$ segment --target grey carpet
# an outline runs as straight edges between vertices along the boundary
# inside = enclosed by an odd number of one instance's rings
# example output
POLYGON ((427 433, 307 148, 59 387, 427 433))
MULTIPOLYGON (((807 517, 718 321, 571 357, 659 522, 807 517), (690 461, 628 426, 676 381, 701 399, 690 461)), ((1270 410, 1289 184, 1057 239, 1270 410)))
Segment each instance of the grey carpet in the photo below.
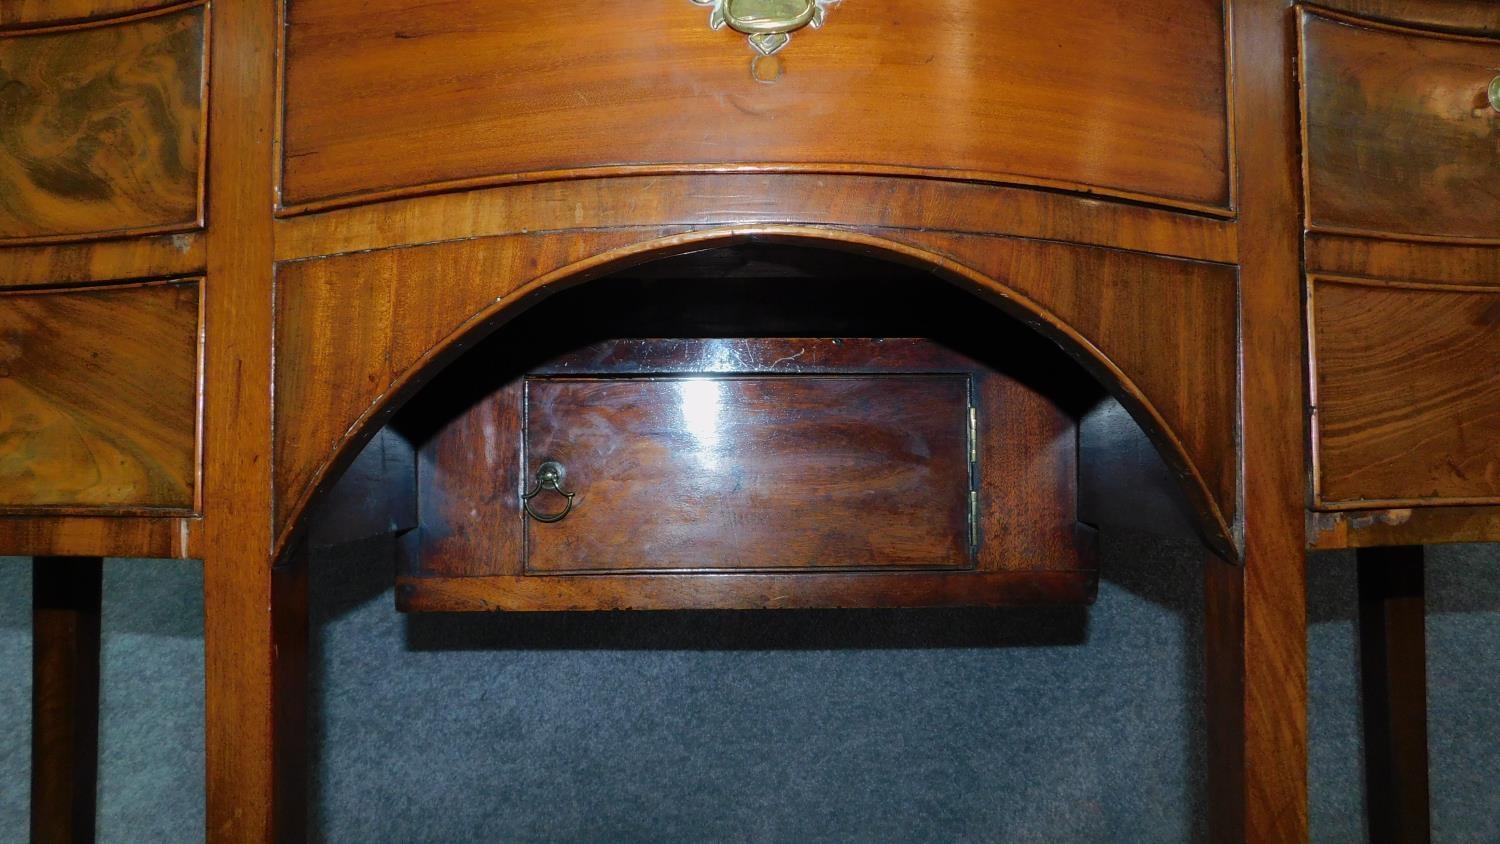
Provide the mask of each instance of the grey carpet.
MULTIPOLYGON (((1105 579, 1097 606, 1085 611, 724 613, 407 617, 393 613, 387 548, 372 542, 315 558, 314 826, 327 841, 860 841, 1183 841, 1203 838, 1198 548, 1117 533, 1104 540, 1105 579)), ((201 575, 195 563, 113 560, 107 565, 99 833, 102 842, 191 842, 202 836, 202 728, 201 575)), ((1428 578, 1432 784, 1436 840, 1446 842, 1500 842, 1500 548, 1434 548, 1428 578)), ((1311 806, 1315 842, 1363 840, 1352 559, 1340 554, 1314 556, 1311 569, 1311 806)), ((0 840, 25 840, 29 756, 29 568, 22 560, 0 562, 0 840)))

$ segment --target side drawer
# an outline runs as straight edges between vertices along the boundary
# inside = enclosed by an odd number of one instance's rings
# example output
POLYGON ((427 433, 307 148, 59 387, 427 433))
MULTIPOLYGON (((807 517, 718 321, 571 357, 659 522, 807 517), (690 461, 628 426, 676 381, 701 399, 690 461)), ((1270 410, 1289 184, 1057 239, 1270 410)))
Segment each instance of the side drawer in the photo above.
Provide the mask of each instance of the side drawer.
POLYGON ((51 242, 195 229, 202 225, 206 70, 207 6, 197 3, 132 16, 40 29, 0 32, 0 244, 51 242))
POLYGON ((0 293, 0 510, 30 512, 42 510, 89 513, 188 512, 196 508, 198 390, 200 317, 198 281, 190 280, 92 288, 0 293))
POLYGON ((1500 76, 1500 40, 1415 30, 1304 9, 1301 15, 1301 67, 1308 229, 1319 231, 1426 239, 1500 240, 1500 106, 1491 102, 1490 88, 1500 76))
POLYGON ((1500 289, 1314 276, 1310 279, 1314 373, 1314 434, 1316 441, 1316 502, 1322 509, 1337 509, 1455 504, 1500 504, 1500 289))
POLYGON ((417 443, 418 530, 404 563, 397 604, 405 609, 558 609, 986 605, 1084 602, 1091 599, 1097 572, 1090 533, 1077 524, 1077 422, 1064 409, 1012 377, 931 341, 912 339, 769 338, 765 339, 630 339, 593 343, 467 391, 452 409, 430 408, 417 443))

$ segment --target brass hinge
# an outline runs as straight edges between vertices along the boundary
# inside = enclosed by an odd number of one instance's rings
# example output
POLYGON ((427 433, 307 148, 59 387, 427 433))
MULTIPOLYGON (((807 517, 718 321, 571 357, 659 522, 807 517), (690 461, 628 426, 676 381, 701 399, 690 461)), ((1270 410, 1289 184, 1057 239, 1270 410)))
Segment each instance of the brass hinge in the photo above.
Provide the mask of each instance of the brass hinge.
POLYGON ((976 552, 980 543, 979 522, 979 488, 978 429, 978 415, 977 408, 971 401, 968 411, 968 423, 967 427, 969 458, 968 533, 971 553, 976 552))
MULTIPOLYGON (((977 408, 971 404, 968 409, 968 437, 969 461, 972 467, 977 467, 978 461, 978 448, 977 444, 978 424, 977 408)), ((971 472, 971 476, 975 473, 971 472)))
POLYGON ((972 489, 969 493, 969 543, 971 552, 977 551, 979 544, 979 493, 977 489, 972 489))

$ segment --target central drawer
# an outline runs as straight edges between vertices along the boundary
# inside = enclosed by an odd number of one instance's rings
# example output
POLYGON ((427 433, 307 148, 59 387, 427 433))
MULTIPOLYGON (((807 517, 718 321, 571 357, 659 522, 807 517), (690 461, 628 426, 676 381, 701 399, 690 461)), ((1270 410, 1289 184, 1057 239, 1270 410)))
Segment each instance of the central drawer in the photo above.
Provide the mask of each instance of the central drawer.
MULTIPOLYGON (((523 464, 531 475, 549 463, 565 468, 561 487, 574 495, 571 511, 556 523, 527 519, 525 559, 529 571, 720 570, 838 568, 965 567, 971 565, 969 382, 968 376, 871 374, 846 376, 798 375, 589 378, 531 378, 525 382, 526 433, 523 464)), ((561 493, 545 504, 567 506, 561 493)))
MULTIPOLYGON (((286 5, 281 194, 288 213, 443 190, 577 177, 748 170, 915 175, 1047 186, 1225 214, 1233 206, 1229 180, 1224 0, 1159 0, 1148 9, 1107 0, 934 3, 917 0, 817 1, 819 20, 760 48, 722 19, 735 8, 766 4, 724 0, 569 3, 523 0, 478 3, 459 0, 300 0, 286 5)), ((813 9, 807 0, 772 5, 813 9)))

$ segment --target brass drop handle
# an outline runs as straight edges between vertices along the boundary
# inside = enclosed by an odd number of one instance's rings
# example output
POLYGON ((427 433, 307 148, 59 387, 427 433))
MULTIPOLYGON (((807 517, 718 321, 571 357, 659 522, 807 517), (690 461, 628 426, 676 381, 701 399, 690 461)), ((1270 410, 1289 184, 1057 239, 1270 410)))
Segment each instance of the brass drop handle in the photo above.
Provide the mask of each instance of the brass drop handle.
POLYGON ((547 523, 559 522, 569 514, 573 508, 576 493, 563 490, 561 485, 565 476, 565 468, 555 461, 546 461, 537 469, 536 482, 532 489, 521 496, 523 507, 527 515, 538 522, 547 523), (566 499, 566 505, 561 511, 550 514, 540 513, 532 507, 531 500, 546 490, 554 491, 566 499))
POLYGON ((1490 83, 1488 89, 1488 99, 1491 107, 1497 111, 1500 111, 1500 76, 1496 76, 1490 83))

